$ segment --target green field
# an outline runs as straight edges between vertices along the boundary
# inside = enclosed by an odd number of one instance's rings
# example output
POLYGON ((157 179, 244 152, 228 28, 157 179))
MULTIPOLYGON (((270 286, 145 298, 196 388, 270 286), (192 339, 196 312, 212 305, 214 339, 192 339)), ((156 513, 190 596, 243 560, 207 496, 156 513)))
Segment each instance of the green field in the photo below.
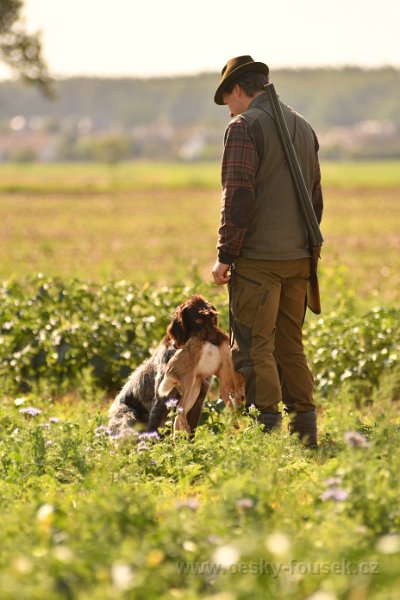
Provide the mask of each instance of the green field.
MULTIPOLYGON (((214 261, 220 205, 218 166, 214 164, 184 165, 134 163, 118 165, 1 165, 0 170, 0 279, 25 277, 40 272, 49 275, 68 277, 74 276, 87 280, 125 279, 137 282, 151 281, 158 285, 186 281, 196 271, 207 281, 214 261)), ((339 164, 329 163, 322 166, 325 202, 323 230, 326 241, 323 251, 321 278, 336 279, 337 269, 356 294, 374 302, 397 299, 400 287, 400 201, 400 169, 398 163, 371 163, 339 164)))
POLYGON ((221 313, 222 327, 228 327, 226 290, 210 285, 219 215, 219 165, 132 164, 120 165, 0 165, 0 600, 264 600, 400 600, 400 367, 400 201, 400 164, 394 163, 322 164, 325 201, 323 228, 325 241, 321 271, 323 314, 305 319, 305 346, 314 377, 319 419, 319 450, 308 450, 287 434, 287 417, 281 433, 265 436, 251 415, 228 416, 220 407, 215 383, 195 439, 172 438, 168 427, 162 440, 134 435, 116 442, 107 433, 107 407, 129 373, 161 338, 173 310, 182 298, 195 291, 212 298, 221 313))
MULTIPOLYGON (((92 191, 112 192, 136 189, 197 188, 215 188, 219 181, 219 163, 169 163, 138 161, 115 164, 85 163, 52 164, 54 165, 34 163, 24 165, 12 163, 0 164, 0 190, 15 192, 55 192, 66 191, 80 193, 92 191)), ((332 162, 323 164, 323 181, 326 186, 338 188, 358 187, 387 188, 400 186, 399 162, 364 162, 353 163, 332 162)))

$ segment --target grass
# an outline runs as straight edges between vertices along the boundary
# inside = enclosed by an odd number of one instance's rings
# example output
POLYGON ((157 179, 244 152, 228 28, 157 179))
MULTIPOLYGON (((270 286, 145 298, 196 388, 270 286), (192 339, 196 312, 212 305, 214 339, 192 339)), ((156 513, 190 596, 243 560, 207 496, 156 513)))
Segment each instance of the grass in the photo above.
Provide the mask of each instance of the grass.
MULTIPOLYGON (((154 189, 199 188, 213 189, 218 187, 220 179, 219 163, 172 163, 137 161, 117 164, 86 163, 48 164, 35 163, 27 164, 0 163, 0 191, 23 193, 57 193, 63 192, 79 194, 91 192, 120 192, 132 190, 154 189)), ((387 188, 400 187, 400 173, 397 162, 354 162, 350 163, 328 162, 323 163, 323 178, 325 187, 344 188, 387 188)))
POLYGON ((148 280, 169 282, 184 280, 192 270, 195 261, 204 268, 211 268, 216 243, 215 235, 218 219, 218 193, 191 190, 141 191, 108 195, 99 194, 80 197, 61 195, 40 197, 7 195, 2 198, 0 208, 2 246, 0 252, 2 267, 1 277, 23 276, 36 271, 64 276, 74 275, 88 279, 126 278, 138 281, 148 280))
POLYGON ((211 188, 218 184, 219 178, 219 166, 215 163, 204 163, 188 164, 138 161, 115 164, 85 163, 29 164, 21 165, 9 163, 0 165, 0 191, 8 192, 47 193, 55 193, 64 192, 78 194, 93 192, 122 192, 132 190, 143 190, 191 188, 211 188))
POLYGON ((324 183, 329 187, 333 187, 342 189, 351 188, 384 189, 400 187, 400 174, 398 161, 363 161, 359 162, 350 162, 346 163, 338 162, 327 162, 323 164, 323 175, 324 183))
POLYGON ((266 437, 250 417, 240 416, 236 429, 226 415, 216 413, 210 405, 206 424, 199 428, 194 440, 166 438, 162 441, 126 439, 116 446, 104 432, 104 409, 84 398, 65 397, 61 403, 32 396, 4 401, 1 411, 0 450, 2 525, 0 532, 0 586, 2 599, 56 600, 70 598, 103 600, 112 598, 248 600, 255 598, 285 599, 320 598, 327 600, 358 598, 377 600, 398 597, 398 556, 400 548, 398 496, 400 448, 398 408, 390 401, 391 393, 387 382, 371 406, 356 410, 348 393, 339 391, 334 404, 320 405, 320 451, 306 450, 286 433, 286 419, 282 433, 266 437), (36 416, 23 415, 20 410, 31 405, 43 412, 36 416))

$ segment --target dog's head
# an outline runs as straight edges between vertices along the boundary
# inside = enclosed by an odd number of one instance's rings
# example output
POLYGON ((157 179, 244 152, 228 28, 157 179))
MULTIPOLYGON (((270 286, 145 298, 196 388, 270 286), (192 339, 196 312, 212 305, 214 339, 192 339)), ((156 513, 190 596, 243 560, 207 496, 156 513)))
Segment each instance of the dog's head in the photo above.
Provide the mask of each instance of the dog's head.
POLYGON ((218 313, 213 305, 208 302, 200 295, 193 295, 187 300, 179 305, 174 314, 171 322, 167 329, 167 336, 175 341, 178 346, 184 345, 190 337, 204 331, 210 331, 216 328, 218 323, 218 313))

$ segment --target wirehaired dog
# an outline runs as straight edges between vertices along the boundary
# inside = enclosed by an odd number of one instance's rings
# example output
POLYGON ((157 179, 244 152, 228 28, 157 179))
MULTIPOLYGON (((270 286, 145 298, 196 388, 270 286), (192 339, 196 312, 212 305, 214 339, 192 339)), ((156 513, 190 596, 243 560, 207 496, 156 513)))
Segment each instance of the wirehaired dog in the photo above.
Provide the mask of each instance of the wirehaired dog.
POLYGON ((226 333, 215 326, 213 333, 213 340, 210 342, 206 332, 202 331, 190 338, 183 347, 176 352, 167 365, 164 377, 158 389, 158 395, 167 397, 173 389, 178 390, 180 397, 178 405, 178 413, 174 422, 174 434, 176 430, 191 431, 187 420, 187 416, 196 401, 200 391, 202 381, 215 375, 219 378, 220 395, 226 406, 232 409, 242 403, 244 399, 244 378, 234 370, 229 344, 229 339, 226 333))
MULTIPOLYGON (((133 430, 138 426, 149 432, 156 431, 165 424, 168 414, 168 408, 166 402, 169 398, 179 398, 178 390, 171 388, 167 396, 160 396, 159 391, 160 384, 164 377, 169 361, 175 354, 190 338, 199 334, 210 337, 211 343, 218 343, 216 333, 218 318, 218 314, 214 306, 199 295, 194 295, 178 306, 168 327, 164 338, 151 356, 135 369, 109 409, 109 420, 108 427, 111 434, 117 436, 133 430)), ((211 376, 204 376, 200 381, 200 385, 191 408, 187 412, 187 420, 189 429, 193 431, 198 424, 203 407, 204 400, 210 388, 211 376)))

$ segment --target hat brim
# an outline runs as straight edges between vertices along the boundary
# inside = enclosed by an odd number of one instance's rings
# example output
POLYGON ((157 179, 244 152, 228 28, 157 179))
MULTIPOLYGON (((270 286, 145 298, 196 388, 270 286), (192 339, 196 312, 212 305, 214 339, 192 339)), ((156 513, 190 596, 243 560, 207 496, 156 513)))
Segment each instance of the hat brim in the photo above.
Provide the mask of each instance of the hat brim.
POLYGON ((224 105, 223 99, 222 97, 225 90, 233 80, 237 78, 241 75, 250 72, 256 72, 264 74, 268 76, 269 72, 269 67, 265 64, 261 62, 250 62, 245 64, 238 67, 229 73, 229 75, 222 80, 216 91, 214 96, 214 100, 217 105, 224 105))

